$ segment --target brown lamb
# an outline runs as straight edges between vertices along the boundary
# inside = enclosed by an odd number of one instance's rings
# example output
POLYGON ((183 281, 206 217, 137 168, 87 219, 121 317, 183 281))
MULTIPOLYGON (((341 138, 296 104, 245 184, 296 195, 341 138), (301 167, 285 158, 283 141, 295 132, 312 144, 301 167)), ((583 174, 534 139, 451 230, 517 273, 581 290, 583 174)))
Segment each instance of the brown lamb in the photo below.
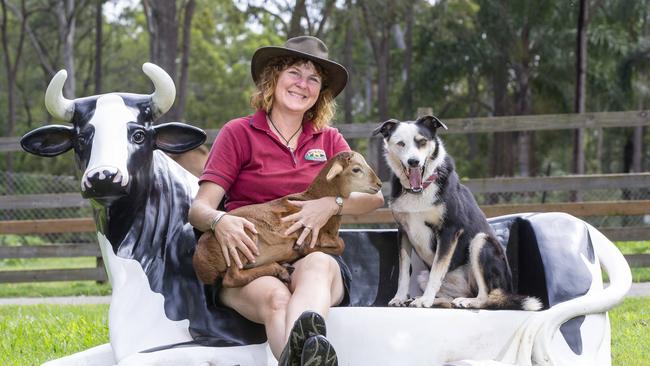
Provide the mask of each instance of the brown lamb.
POLYGON ((287 201, 303 201, 316 199, 327 196, 340 196, 346 198, 353 192, 376 193, 381 189, 381 181, 367 163, 361 154, 354 152, 342 152, 330 159, 305 191, 264 203, 241 207, 231 211, 227 214, 243 217, 252 222, 259 233, 256 235, 247 230, 246 232, 257 245, 260 253, 255 263, 249 263, 248 259, 239 251, 244 269, 239 269, 231 260, 231 266, 227 267, 220 246, 212 231, 203 233, 198 242, 193 258, 193 263, 197 276, 203 283, 211 284, 223 277, 223 287, 241 287, 262 276, 275 276, 286 282, 290 282, 290 274, 283 264, 290 263, 315 251, 338 255, 343 254, 344 242, 338 235, 340 224, 340 216, 333 215, 319 232, 315 248, 310 248, 311 232, 301 247, 295 244, 302 230, 298 230, 290 235, 283 234, 294 223, 290 222, 282 222, 281 218, 299 211, 297 207, 287 201))

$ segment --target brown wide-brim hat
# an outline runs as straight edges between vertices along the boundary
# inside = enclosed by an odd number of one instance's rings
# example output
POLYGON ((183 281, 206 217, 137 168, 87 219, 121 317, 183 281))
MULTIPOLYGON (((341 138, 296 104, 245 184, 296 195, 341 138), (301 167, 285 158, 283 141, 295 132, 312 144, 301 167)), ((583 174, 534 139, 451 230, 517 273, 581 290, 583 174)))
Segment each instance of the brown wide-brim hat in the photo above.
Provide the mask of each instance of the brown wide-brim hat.
POLYGON ((334 97, 338 95, 346 86, 348 78, 348 72, 343 66, 329 59, 328 50, 327 46, 318 38, 310 36, 301 36, 288 39, 283 47, 271 46, 262 47, 256 50, 252 58, 251 65, 251 72, 254 82, 257 84, 264 68, 272 58, 289 56, 303 58, 312 62, 323 68, 326 74, 325 82, 322 89, 330 89, 334 97))

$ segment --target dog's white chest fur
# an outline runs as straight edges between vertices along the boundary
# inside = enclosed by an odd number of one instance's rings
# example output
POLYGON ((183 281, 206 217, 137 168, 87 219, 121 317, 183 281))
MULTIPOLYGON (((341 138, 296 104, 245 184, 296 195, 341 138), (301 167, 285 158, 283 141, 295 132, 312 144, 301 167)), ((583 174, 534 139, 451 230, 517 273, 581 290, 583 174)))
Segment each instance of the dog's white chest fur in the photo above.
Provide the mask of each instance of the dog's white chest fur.
POLYGON ((432 205, 437 189, 436 185, 431 185, 421 194, 405 194, 391 202, 390 207, 396 220, 401 226, 404 232, 408 237, 412 245, 418 254, 428 265, 432 264, 435 253, 435 246, 433 249, 431 244, 433 239, 438 239, 433 237, 434 233, 430 227, 440 227, 444 221, 445 212, 445 208, 444 204, 432 205))

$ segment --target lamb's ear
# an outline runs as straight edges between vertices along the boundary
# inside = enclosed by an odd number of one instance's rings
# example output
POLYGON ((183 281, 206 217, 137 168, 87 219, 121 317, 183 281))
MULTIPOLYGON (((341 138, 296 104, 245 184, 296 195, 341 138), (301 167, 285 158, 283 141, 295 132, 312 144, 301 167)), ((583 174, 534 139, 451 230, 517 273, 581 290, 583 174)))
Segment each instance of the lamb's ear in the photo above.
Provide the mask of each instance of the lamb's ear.
POLYGON ((343 166, 340 161, 335 161, 332 166, 328 172, 326 176, 326 180, 329 182, 330 181, 343 171, 343 166))
POLYGON ((388 139, 392 134, 400 122, 397 120, 393 119, 389 119, 381 124, 381 125, 374 130, 372 134, 373 136, 378 134, 381 133, 385 139, 388 139))
POLYGON ((437 129, 442 127, 446 130, 448 129, 447 126, 436 117, 431 115, 426 115, 417 119, 415 123, 416 125, 420 125, 424 127, 431 132, 432 135, 435 136, 437 129))

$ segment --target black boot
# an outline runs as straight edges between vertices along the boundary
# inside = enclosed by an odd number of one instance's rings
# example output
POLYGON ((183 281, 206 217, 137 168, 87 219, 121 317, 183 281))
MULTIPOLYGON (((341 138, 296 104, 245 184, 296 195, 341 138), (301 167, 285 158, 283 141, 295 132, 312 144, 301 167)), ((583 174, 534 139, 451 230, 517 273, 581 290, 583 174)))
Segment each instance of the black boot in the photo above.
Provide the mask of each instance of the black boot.
POLYGON ((287 343, 278 361, 278 366, 299 366, 303 347, 306 339, 313 336, 319 335, 326 336, 326 331, 325 320, 320 314, 310 311, 304 311, 295 322, 293 326, 287 343))
POLYGON ((336 353, 333 347, 325 337, 321 335, 313 336, 307 339, 304 344, 301 356, 301 366, 338 366, 338 362, 336 353))

